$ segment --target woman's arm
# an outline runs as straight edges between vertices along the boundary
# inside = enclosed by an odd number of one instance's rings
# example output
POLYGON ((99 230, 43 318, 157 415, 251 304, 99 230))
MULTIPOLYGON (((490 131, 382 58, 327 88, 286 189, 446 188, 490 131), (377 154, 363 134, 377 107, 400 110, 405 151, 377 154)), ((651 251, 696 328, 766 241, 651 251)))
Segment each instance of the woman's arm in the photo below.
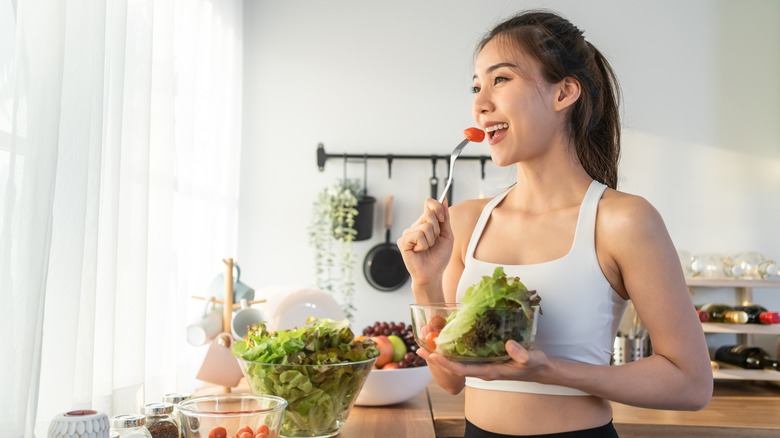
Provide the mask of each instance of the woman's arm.
POLYGON ((591 365, 547 358, 542 351, 524 349, 512 340, 506 346, 514 361, 499 365, 466 365, 448 361, 438 355, 432 355, 428 361, 459 375, 480 377, 487 380, 502 379, 524 380, 572 387, 602 398, 634 406, 666 409, 697 410, 706 405, 712 395, 712 376, 707 348, 702 329, 691 302, 676 252, 661 217, 651 205, 641 198, 608 191, 600 204, 596 235, 599 260, 605 275, 618 293, 631 298, 652 340, 653 356, 620 366, 591 365))
MULTIPOLYGON (((432 199, 427 199, 425 205, 424 212, 416 222, 406 230, 398 241, 408 270, 412 279, 412 288, 416 303, 446 302, 451 303, 456 302, 456 291, 459 280, 464 268, 463 256, 471 234, 468 223, 476 221, 468 203, 462 203, 452 209, 452 214, 445 201, 444 206, 432 199)), ((429 363, 429 368, 435 381, 444 389, 453 394, 459 393, 465 387, 465 378, 450 371, 429 363)), ((417 353, 427 361, 429 354, 423 349, 419 349, 417 353)))
MULTIPOLYGON (((713 380, 706 340, 687 288, 676 250, 660 215, 652 205, 642 198, 608 190, 601 205, 597 224, 597 247, 605 273, 615 289, 631 299, 652 340, 653 353, 651 357, 624 365, 594 371, 595 383, 584 383, 583 390, 621 403, 644 407, 694 410, 701 409, 709 402, 712 392, 713 380)), ((567 380, 578 380, 579 371, 564 364, 560 376, 567 380)))

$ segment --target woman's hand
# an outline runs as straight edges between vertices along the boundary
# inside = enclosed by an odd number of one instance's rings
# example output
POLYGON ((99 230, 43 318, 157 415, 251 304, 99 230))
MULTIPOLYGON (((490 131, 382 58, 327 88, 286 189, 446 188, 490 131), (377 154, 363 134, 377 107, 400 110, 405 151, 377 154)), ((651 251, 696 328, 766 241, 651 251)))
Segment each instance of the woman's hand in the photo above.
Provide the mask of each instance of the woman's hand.
POLYGON ((447 201, 440 203, 431 198, 425 200, 424 211, 417 221, 405 230, 397 242, 407 269, 415 284, 440 283, 442 275, 449 261, 452 251, 454 238, 450 223, 447 201))
POLYGON ((460 393, 465 386, 465 378, 452 372, 450 369, 437 365, 434 361, 430 361, 431 353, 422 348, 419 348, 416 353, 421 357, 426 360, 429 369, 435 381, 446 391, 454 395, 460 393))
POLYGON ((539 381, 544 372, 548 369, 550 364, 546 355, 541 350, 527 350, 516 342, 511 340, 506 343, 506 348, 511 360, 502 363, 484 364, 468 364, 451 361, 438 354, 427 354, 426 360, 429 366, 435 366, 448 374, 465 377, 474 377, 486 380, 502 380, 539 381))

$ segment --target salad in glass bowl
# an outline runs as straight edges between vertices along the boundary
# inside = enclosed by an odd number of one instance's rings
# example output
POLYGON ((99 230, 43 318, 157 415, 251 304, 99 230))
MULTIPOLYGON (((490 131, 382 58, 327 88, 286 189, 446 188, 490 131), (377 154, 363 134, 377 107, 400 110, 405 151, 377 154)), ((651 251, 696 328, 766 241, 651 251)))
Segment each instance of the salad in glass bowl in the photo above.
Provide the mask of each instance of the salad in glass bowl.
POLYGON ((467 363, 479 363, 502 362, 510 359, 504 344, 511 339, 528 348, 533 345, 540 308, 541 297, 533 290, 528 290, 518 277, 506 276, 502 267, 497 267, 491 276, 484 276, 481 281, 469 287, 460 303, 437 303, 424 305, 416 304, 411 305, 411 313, 415 339, 418 345, 430 352, 440 354, 450 360, 467 363))
POLYGON ((356 340, 347 320, 337 321, 327 319, 307 318, 306 326, 269 332, 263 322, 252 327, 244 338, 233 345, 232 352, 237 359, 249 386, 255 394, 268 394, 280 397, 288 401, 281 428, 281 435, 285 437, 328 437, 337 435, 345 422, 358 395, 379 354, 376 344, 370 340, 356 340))

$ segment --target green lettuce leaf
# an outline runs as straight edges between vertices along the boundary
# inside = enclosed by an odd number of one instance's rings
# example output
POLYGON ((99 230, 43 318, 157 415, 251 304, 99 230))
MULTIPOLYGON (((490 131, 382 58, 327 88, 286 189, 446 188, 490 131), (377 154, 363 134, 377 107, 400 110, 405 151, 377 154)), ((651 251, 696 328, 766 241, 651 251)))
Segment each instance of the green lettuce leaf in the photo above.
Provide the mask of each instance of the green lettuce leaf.
POLYGON ((277 395, 287 400, 288 404, 282 426, 282 434, 289 436, 314 436, 325 435, 337 431, 343 423, 363 384, 379 353, 374 342, 369 340, 357 341, 347 321, 309 318, 304 327, 269 332, 264 322, 252 327, 245 338, 233 344, 232 351, 233 355, 246 361, 242 363, 248 383, 253 392, 277 395))
POLYGON ((538 306, 541 300, 535 291, 529 291, 519 278, 506 276, 502 267, 497 267, 491 276, 483 276, 481 280, 467 289, 461 302, 461 306, 448 316, 446 324, 436 339, 437 350, 446 356, 467 357, 493 357, 506 355, 505 340, 510 339, 522 342, 529 338, 534 316, 534 306, 538 306), (521 309, 525 318, 517 318, 517 309, 521 309))

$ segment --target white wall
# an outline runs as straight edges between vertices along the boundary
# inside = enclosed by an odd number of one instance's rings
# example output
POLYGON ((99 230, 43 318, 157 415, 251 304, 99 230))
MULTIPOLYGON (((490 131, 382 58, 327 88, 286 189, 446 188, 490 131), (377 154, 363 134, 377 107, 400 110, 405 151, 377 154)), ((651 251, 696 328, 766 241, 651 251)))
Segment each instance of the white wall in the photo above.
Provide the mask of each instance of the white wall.
MULTIPOLYGON (((316 194, 342 176, 341 160, 328 160, 324 173, 317 170, 315 150, 320 141, 330 153, 448 154, 461 137, 461 131, 472 124, 470 94, 473 46, 480 36, 501 18, 528 7, 547 7, 565 14, 605 53, 620 77, 624 98, 624 139, 620 189, 646 197, 659 209, 678 248, 694 252, 756 250, 780 259, 780 45, 780 3, 772 0, 734 2, 705 0, 640 2, 636 1, 475 1, 459 0, 370 2, 360 1, 261 1, 245 2, 243 147, 241 174, 239 250, 237 256, 246 282, 258 288, 282 284, 314 284, 313 261, 306 232, 316 194)), ((431 165, 428 161, 395 161, 391 180, 384 161, 368 161, 368 193, 382 200, 388 193, 395 196, 393 239, 418 216, 423 199, 428 196, 431 165)), ((362 277, 362 259, 372 246, 383 240, 382 207, 377 207, 374 238, 356 244, 357 316, 352 327, 359 329, 375 320, 408 320, 409 286, 388 294, 372 289, 362 277)), ((477 196, 480 190, 506 181, 507 172, 487 164, 488 182, 480 181, 477 161, 456 165, 455 200, 477 196)), ((780 310, 780 291, 757 292, 757 299, 780 310)), ((361 163, 348 164, 349 177, 363 177, 361 163)), ((486 146, 471 145, 468 154, 488 153, 486 146)), ((446 173, 444 162, 439 164, 439 177, 446 173)))

